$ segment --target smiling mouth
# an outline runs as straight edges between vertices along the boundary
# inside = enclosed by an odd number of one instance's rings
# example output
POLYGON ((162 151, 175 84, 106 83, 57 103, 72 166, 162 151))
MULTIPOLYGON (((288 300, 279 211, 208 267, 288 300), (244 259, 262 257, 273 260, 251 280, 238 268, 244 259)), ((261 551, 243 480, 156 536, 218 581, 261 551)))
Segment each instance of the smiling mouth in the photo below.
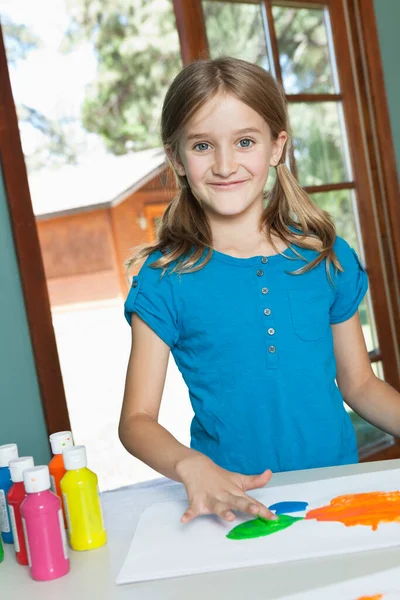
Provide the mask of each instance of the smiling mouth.
POLYGON ((212 183, 208 184, 216 188, 223 189, 229 189, 237 186, 247 182, 249 180, 242 180, 238 181, 222 183, 212 183))

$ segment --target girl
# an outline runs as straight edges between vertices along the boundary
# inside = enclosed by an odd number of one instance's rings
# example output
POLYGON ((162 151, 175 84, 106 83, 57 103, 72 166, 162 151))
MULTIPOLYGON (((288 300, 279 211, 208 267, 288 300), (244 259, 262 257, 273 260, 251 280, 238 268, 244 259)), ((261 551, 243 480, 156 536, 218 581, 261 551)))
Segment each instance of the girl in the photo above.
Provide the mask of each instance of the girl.
POLYGON ((161 473, 184 484, 190 505, 181 519, 184 523, 201 514, 213 513, 230 522, 236 510, 274 519, 273 513, 245 492, 266 485, 273 472, 358 462, 355 434, 342 400, 371 423, 395 435, 400 435, 400 394, 373 375, 356 309, 367 291, 367 276, 355 253, 343 239, 337 237, 329 215, 314 205, 285 165, 290 131, 284 94, 270 74, 257 66, 231 57, 190 63, 175 79, 166 95, 162 113, 162 140, 181 190, 165 211, 156 242, 139 250, 131 263, 146 259, 125 302, 126 316, 132 327, 132 345, 118 435, 128 451, 161 473), (183 446, 157 422, 170 350, 186 382, 195 416, 191 426, 191 449, 183 446), (272 165, 278 173, 272 190, 265 199, 264 188, 272 165))

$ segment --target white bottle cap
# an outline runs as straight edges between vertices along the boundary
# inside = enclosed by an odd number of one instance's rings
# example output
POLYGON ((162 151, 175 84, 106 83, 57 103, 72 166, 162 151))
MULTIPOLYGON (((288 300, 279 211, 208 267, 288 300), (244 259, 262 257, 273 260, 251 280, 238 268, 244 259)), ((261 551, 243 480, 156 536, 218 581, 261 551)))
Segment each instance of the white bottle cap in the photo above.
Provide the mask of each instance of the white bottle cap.
POLYGON ((64 466, 66 470, 75 470, 83 468, 87 466, 87 462, 86 449, 84 445, 78 445, 64 450, 63 453, 64 466))
POLYGON ((23 474, 24 470, 34 468, 34 461, 33 457, 22 457, 20 458, 14 459, 10 461, 9 466, 12 481, 15 483, 22 482, 23 480, 23 474))
POLYGON ((13 443, 12 444, 8 444, 0 446, 0 468, 7 467, 9 466, 9 462, 14 459, 18 458, 18 451, 17 444, 13 443))
POLYGON ((25 470, 23 474, 23 478, 25 489, 27 493, 36 493, 48 490, 51 487, 49 470, 47 465, 35 467, 25 470))
POLYGON ((58 454, 62 454, 64 448, 73 446, 73 440, 71 431, 63 431, 59 432, 49 435, 49 439, 51 446, 52 451, 54 455, 58 454))

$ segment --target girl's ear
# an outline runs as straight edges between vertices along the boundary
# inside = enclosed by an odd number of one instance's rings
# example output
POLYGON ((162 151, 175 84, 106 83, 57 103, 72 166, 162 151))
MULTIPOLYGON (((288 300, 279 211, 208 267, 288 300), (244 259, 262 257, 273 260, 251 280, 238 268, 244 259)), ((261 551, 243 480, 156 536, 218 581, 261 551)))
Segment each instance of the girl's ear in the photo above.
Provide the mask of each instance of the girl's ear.
POLYGON ((177 173, 181 176, 185 176, 185 169, 180 159, 179 154, 174 152, 171 146, 166 146, 165 145, 164 150, 168 158, 172 164, 177 173))
POLYGON ((286 143, 288 138, 288 135, 286 131, 281 131, 276 139, 273 143, 271 161, 271 166, 276 166, 279 162, 283 152, 286 143))

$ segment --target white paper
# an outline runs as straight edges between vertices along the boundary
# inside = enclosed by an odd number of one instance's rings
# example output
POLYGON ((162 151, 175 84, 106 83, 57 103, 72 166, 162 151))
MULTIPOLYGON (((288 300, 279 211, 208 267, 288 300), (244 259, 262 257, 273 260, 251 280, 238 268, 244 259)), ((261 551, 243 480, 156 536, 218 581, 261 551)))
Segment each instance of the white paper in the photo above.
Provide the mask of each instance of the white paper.
MULTIPOLYGON (((214 516, 201 516, 186 524, 181 524, 180 519, 187 506, 187 502, 170 502, 150 505, 141 516, 124 564, 117 578, 117 584, 144 581, 282 562, 286 561, 354 552, 400 545, 400 523, 381 523, 376 531, 363 525, 349 527, 337 522, 319 522, 315 520, 301 520, 286 529, 264 537, 246 540, 232 540, 225 537, 233 527, 253 517, 243 515, 232 523, 225 522, 214 516)), ((306 512, 329 504, 332 498, 344 494, 379 491, 389 492, 400 490, 400 469, 277 487, 267 487, 249 493, 268 506, 281 501, 297 501, 308 502, 306 512)), ((293 513, 293 516, 304 516, 304 513, 293 513)))
POLYGON ((400 600, 400 568, 396 568, 360 578, 354 579, 338 584, 322 587, 302 593, 283 597, 279 600, 358 600, 362 597, 369 598, 377 596, 382 596, 382 600, 400 600))

